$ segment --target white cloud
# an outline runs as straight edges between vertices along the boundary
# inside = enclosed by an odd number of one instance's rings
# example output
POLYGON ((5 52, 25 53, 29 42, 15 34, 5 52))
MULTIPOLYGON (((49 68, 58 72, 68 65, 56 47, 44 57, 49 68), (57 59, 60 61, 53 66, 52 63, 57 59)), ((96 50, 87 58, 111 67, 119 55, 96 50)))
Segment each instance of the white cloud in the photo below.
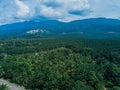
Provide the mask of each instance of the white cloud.
MULTIPOLYGON (((51 19, 64 19, 69 17, 69 16, 73 17, 72 16, 74 17, 79 15, 74 15, 69 13, 70 11, 74 11, 81 12, 81 11, 83 12, 85 10, 89 10, 90 7, 88 1, 86 0, 43 0, 39 1, 37 0, 39 4, 36 6, 35 10, 37 10, 36 14, 39 16, 43 16, 48 18, 51 19)), ((80 14, 79 17, 81 16, 80 14)))
POLYGON ((18 11, 16 12, 17 14, 18 19, 20 17, 24 17, 28 16, 28 15, 30 12, 30 10, 28 6, 23 3, 23 2, 19 0, 15 0, 15 4, 17 5, 18 11))
POLYGON ((120 1, 118 0, 113 0, 111 1, 107 0, 101 1, 103 0, 1 0, 0 3, 0 24, 4 24, 17 22, 29 20, 33 18, 35 18, 39 17, 39 19, 45 18, 48 19, 54 19, 62 21, 68 21, 80 19, 94 17, 105 17, 118 18, 120 13, 120 4, 119 6, 120 1))

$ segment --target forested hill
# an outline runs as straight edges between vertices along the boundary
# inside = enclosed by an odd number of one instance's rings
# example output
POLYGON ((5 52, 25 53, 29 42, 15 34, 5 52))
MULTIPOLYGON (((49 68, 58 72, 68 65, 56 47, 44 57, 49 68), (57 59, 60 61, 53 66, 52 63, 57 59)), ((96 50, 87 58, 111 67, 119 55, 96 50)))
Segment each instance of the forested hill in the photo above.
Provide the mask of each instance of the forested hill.
POLYGON ((30 39, 22 38, 16 38, 18 39, 12 38, 14 39, 1 39, 0 42, 0 77, 20 85, 23 86, 28 89, 33 90, 120 90, 120 40, 94 40, 90 39, 70 38, 28 38, 30 39))
POLYGON ((92 19, 87 19, 74 21, 66 23, 65 22, 61 22, 54 20, 35 21, 34 20, 32 21, 21 22, 19 23, 9 24, 1 26, 0 27, 0 36, 4 36, 8 35, 6 36, 13 35, 20 35, 25 34, 30 31, 33 30, 38 30, 33 33, 36 34, 60 34, 64 35, 73 34, 78 34, 82 36, 87 36, 92 37, 90 36, 97 37, 115 37, 119 38, 120 36, 120 20, 115 19, 99 18, 90 18, 92 19))

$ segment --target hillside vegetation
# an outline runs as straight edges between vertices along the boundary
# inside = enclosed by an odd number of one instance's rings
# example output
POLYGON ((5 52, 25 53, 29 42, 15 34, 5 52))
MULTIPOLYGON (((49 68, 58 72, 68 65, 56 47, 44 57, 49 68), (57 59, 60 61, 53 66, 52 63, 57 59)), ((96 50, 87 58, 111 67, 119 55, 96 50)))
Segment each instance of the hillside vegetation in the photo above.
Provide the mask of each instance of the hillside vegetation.
POLYGON ((7 39, 1 39, 0 42, 0 77, 9 80, 27 88, 27 89, 36 90, 120 90, 120 41, 118 40, 102 40, 92 39, 70 38, 66 38, 68 37, 60 38, 56 37, 53 37, 49 38, 21 38, 13 39, 15 38, 7 39))

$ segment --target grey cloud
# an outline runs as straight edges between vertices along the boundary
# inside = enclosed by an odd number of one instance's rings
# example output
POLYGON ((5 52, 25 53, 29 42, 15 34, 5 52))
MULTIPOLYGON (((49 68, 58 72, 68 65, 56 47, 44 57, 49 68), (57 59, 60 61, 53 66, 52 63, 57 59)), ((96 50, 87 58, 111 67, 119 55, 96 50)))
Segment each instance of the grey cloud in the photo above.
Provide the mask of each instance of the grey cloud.
POLYGON ((48 1, 50 2, 45 2, 44 5, 48 6, 46 7, 58 8, 62 7, 62 4, 54 1, 48 1))
POLYGON ((92 14, 92 10, 88 10, 90 9, 86 10, 73 10, 69 11, 70 14, 82 16, 86 16, 90 14, 91 12, 92 14))

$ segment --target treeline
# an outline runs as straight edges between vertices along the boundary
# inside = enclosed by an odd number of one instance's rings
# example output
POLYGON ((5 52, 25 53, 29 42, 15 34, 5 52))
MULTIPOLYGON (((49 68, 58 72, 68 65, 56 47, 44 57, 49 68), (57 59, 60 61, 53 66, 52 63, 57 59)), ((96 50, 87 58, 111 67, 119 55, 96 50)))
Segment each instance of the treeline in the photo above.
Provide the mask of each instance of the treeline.
POLYGON ((38 37, 34 38, 35 37, 31 38, 15 38, 17 37, 14 38, 0 39, 0 53, 6 53, 11 55, 16 54, 20 54, 31 53, 39 51, 42 51, 49 50, 61 47, 64 47, 69 48, 75 51, 75 52, 79 52, 85 48, 91 48, 96 49, 93 51, 101 51, 98 53, 102 52, 110 50, 108 51, 120 52, 120 40, 103 40, 89 39, 73 38, 66 38, 68 37, 60 38, 55 37, 51 38, 36 38, 38 37))
POLYGON ((30 89, 33 90, 120 90, 120 41, 118 40, 96 40, 90 39, 70 38, 32 38, 28 39, 19 39, 1 40, 0 43, 1 50, 0 48, 1 55, 0 64, 0 77, 7 79, 20 85, 30 89))

